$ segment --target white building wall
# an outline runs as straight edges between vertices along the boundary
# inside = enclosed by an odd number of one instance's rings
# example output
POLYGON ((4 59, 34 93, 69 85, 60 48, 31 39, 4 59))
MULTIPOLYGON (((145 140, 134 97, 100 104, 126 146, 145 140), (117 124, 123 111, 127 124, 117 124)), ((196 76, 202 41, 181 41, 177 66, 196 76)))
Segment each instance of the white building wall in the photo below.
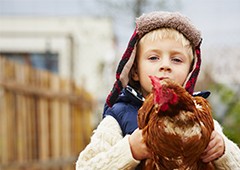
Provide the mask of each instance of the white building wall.
MULTIPOLYGON (((71 17, 0 17, 0 51, 15 52, 45 52, 48 50, 59 54, 59 74, 64 77, 70 77, 76 80, 77 84, 84 86, 87 90, 96 96, 96 98, 104 98, 110 88, 105 88, 112 82, 103 82, 103 77, 108 76, 113 77, 112 72, 108 72, 107 75, 102 76, 99 70, 99 63, 112 62, 114 58, 113 39, 114 40, 111 20, 108 18, 99 18, 81 17, 77 18, 71 17)), ((105 70, 107 68, 105 64, 105 70)))

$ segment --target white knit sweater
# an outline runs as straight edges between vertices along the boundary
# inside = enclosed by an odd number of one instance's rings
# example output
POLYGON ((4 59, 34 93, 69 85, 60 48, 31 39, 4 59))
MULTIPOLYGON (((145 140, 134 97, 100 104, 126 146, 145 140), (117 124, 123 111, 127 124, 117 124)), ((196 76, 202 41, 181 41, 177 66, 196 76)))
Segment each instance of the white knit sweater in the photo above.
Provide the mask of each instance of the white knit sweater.
MULTIPOLYGON (((106 116, 101 122, 98 126, 96 130, 95 129, 92 138, 91 136, 91 141, 86 147, 80 154, 77 161, 76 166, 76 170, 104 170, 135 169, 139 162, 133 158, 131 152, 128 139, 129 135, 124 136, 123 138, 121 129, 117 121, 111 116, 106 116)), ((220 133, 223 137, 225 142, 225 152, 223 156, 215 161, 214 162, 216 169, 223 170, 240 170, 240 150, 236 144, 231 141, 223 134, 222 129, 218 122, 214 121, 215 130, 220 133)))

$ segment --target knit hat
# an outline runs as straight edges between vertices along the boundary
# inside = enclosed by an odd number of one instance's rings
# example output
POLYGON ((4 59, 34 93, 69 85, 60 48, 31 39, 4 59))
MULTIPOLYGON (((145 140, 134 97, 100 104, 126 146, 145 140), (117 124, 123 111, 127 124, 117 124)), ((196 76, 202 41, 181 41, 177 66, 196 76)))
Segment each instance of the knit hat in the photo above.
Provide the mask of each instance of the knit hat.
POLYGON ((187 91, 191 94, 193 94, 195 84, 199 73, 201 62, 200 46, 201 42, 201 35, 200 31, 195 28, 195 27, 187 17, 177 12, 164 12, 157 11, 146 14, 143 15, 136 19, 136 27, 132 36, 118 66, 116 73, 116 80, 114 84, 113 88, 107 98, 106 103, 110 107, 115 103, 122 89, 126 87, 129 81, 128 75, 133 64, 135 57, 136 49, 136 45, 141 38, 146 34, 154 30, 161 28, 171 28, 176 30, 183 34, 190 42, 194 50, 195 50, 196 56, 194 60, 194 64, 193 68, 185 82, 184 86, 187 91))

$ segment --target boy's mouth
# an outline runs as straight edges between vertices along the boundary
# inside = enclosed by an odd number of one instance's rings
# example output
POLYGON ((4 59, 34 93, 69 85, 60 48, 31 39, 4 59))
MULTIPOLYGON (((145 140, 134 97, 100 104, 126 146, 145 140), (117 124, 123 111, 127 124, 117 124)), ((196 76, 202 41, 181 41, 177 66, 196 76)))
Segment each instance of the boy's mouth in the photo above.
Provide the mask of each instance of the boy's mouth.
POLYGON ((159 80, 169 79, 169 77, 160 77, 159 80))

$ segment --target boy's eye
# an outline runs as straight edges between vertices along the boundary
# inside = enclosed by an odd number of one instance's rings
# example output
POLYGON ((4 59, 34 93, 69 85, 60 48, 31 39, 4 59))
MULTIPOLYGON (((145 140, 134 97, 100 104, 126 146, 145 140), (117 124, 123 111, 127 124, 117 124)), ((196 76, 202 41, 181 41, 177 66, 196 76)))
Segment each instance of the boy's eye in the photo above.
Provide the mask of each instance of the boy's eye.
POLYGON ((176 57, 172 58, 172 62, 173 61, 177 63, 181 63, 183 61, 179 58, 176 57))
POLYGON ((149 60, 158 60, 160 58, 157 56, 153 56, 149 57, 149 60))

